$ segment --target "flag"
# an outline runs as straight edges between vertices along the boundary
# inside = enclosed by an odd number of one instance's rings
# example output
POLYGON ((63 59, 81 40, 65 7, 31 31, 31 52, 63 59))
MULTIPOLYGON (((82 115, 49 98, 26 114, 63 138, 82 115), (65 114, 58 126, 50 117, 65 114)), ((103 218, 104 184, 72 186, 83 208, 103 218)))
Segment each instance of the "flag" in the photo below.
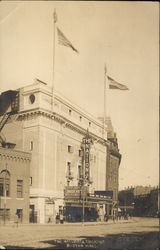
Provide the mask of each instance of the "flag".
POLYGON ((65 46, 69 47, 74 51, 77 53, 80 53, 78 51, 72 44, 65 36, 59 28, 57 26, 58 40, 59 44, 65 46))
POLYGON ((107 75, 107 76, 109 83, 109 89, 114 89, 125 90, 129 90, 127 86, 124 85, 119 83, 112 78, 107 75))

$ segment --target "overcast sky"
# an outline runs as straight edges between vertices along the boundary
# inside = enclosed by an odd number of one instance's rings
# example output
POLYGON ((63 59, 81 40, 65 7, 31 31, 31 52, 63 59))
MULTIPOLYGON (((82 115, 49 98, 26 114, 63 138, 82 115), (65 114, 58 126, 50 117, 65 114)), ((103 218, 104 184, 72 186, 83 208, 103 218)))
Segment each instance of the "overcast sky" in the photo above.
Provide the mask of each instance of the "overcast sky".
POLYGON ((0 6, 0 92, 21 87, 33 83, 33 78, 39 78, 51 86, 52 82, 53 29, 53 12, 56 7, 58 18, 57 25, 79 51, 79 55, 69 48, 59 45, 56 36, 55 51, 55 88, 66 97, 92 114, 96 117, 103 114, 104 63, 106 63, 109 76, 128 86, 129 91, 107 90, 107 113, 111 117, 114 128, 117 133, 122 160, 119 171, 120 175, 120 189, 132 185, 157 185, 159 177, 158 152, 158 110, 159 78, 159 26, 159 4, 152 2, 86 2, 72 1, 57 2, 51 1, 1 1, 0 6))

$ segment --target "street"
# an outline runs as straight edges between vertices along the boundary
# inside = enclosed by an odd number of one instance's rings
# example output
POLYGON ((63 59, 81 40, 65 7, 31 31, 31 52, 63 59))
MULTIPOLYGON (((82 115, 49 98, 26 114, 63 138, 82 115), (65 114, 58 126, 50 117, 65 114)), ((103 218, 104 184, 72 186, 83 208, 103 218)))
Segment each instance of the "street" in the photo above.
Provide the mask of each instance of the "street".
POLYGON ((8 249, 26 249, 33 248, 38 249, 42 248, 59 249, 151 249, 151 250, 159 248, 159 220, 156 218, 134 218, 127 221, 123 221, 99 223, 85 223, 83 226, 81 223, 71 224, 54 225, 50 224, 42 225, 35 224, 21 225, 10 225, 0 226, 0 245, 8 249))

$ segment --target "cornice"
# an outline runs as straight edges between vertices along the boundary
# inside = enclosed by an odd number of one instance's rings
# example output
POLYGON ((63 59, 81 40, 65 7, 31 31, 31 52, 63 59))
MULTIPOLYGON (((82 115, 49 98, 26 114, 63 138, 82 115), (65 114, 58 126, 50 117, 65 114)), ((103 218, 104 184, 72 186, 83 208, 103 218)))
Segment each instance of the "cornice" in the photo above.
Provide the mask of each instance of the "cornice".
MULTIPOLYGON (((55 100, 63 104, 69 108, 70 108, 81 115, 82 116, 89 120, 93 123, 102 128, 103 128, 103 126, 99 120, 95 117, 89 113, 85 110, 84 110, 79 106, 75 104, 74 104, 68 99, 58 92, 54 92, 54 96, 55 100)), ((30 85, 23 88, 23 90, 22 95, 24 96, 28 95, 32 93, 43 93, 51 97, 51 99, 53 94, 52 92, 52 88, 48 87, 49 86, 45 86, 42 84, 37 84, 33 85, 30 85)))
MULTIPOLYGON (((29 111, 24 111, 20 112, 18 116, 18 120, 22 120, 26 118, 25 117, 36 115, 44 116, 56 121, 57 122, 72 130, 73 131, 75 131, 80 134, 84 136, 85 134, 86 136, 86 129, 83 128, 78 125, 72 121, 61 115, 55 112, 48 112, 47 110, 43 109, 36 108, 29 111)), ((92 132, 89 132, 89 133, 93 140, 94 140, 98 143, 103 144, 101 145, 107 146, 109 142, 98 136, 92 132)))
POLYGON ((74 104, 69 100, 65 97, 60 94, 61 93, 56 92, 55 95, 55 99, 69 108, 70 108, 77 113, 83 117, 89 120, 96 125, 102 128, 103 128, 103 126, 99 120, 100 119, 98 119, 89 113, 85 110, 83 109, 79 106, 75 104, 74 104))

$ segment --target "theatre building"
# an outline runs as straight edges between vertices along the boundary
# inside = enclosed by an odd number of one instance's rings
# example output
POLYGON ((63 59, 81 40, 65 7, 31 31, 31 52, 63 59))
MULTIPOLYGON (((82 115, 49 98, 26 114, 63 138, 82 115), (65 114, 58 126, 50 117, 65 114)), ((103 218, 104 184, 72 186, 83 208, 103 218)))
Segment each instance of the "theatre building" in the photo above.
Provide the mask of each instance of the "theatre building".
POLYGON ((112 215, 114 207, 117 201, 118 185, 118 170, 121 156, 119 153, 116 135, 110 125, 110 131, 107 131, 107 127, 105 124, 105 131, 101 120, 95 118, 56 92, 52 93, 52 88, 36 78, 35 83, 16 90, 18 93, 19 108, 17 113, 10 116, 7 120, 6 124, 3 128, 3 133, 8 141, 16 144, 15 149, 30 152, 32 155, 30 166, 30 176, 31 180, 30 191, 30 215, 31 221, 40 223, 55 222, 56 214, 59 212, 64 214, 66 220, 82 220, 82 210, 86 220, 92 220, 97 217, 103 220, 106 213, 112 215))

